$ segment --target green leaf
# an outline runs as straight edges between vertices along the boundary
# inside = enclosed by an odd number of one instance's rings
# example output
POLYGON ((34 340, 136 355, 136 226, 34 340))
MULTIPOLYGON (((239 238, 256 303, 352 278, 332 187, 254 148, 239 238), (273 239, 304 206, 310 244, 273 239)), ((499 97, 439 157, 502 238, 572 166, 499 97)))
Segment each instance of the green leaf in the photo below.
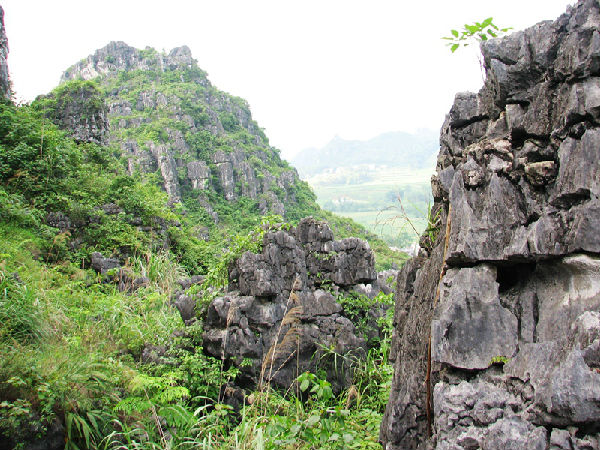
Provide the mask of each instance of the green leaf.
POLYGON ((453 44, 451 47, 451 52, 453 53, 458 49, 459 45, 460 44, 453 44))
POLYGON ((457 30, 453 29, 452 28, 451 32, 454 37, 458 37, 459 36, 459 32, 457 30))
POLYGON ((487 31, 489 35, 493 37, 494 38, 498 37, 497 36, 496 32, 495 34, 491 29, 487 31))
POLYGON ((321 416, 317 414, 310 416, 307 420, 307 426, 311 427, 313 426, 321 420, 321 416))
POLYGON ((86 414, 88 418, 88 419, 96 433, 99 433, 99 428, 96 419, 92 413, 88 412, 86 414))
POLYGON ((88 425, 84 422, 82 418, 81 419, 81 426, 84 436, 87 448, 90 448, 90 430, 88 425))
POLYGON ((494 17, 488 17, 482 22, 482 26, 483 28, 487 26, 492 24, 493 18, 494 17))
POLYGON ((306 377, 305 379, 303 379, 300 385, 300 390, 304 392, 305 391, 308 389, 309 385, 309 381, 306 377))
POLYGON ((352 434, 348 433, 344 433, 343 435, 343 439, 346 444, 348 444, 353 441, 354 438, 352 434))
POLYGON ((482 41, 487 41, 488 39, 487 35, 483 34, 480 34, 479 36, 482 41))

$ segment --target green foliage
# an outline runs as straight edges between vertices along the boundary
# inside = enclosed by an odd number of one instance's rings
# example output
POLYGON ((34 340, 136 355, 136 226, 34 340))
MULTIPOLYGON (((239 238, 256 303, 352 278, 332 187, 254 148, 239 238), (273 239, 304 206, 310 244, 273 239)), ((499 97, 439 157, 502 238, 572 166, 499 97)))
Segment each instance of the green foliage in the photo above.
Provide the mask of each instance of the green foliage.
POLYGON ((504 35, 513 28, 512 27, 504 28, 500 28, 493 23, 493 18, 490 17, 481 22, 476 22, 473 24, 465 24, 462 30, 451 29, 451 36, 443 37, 442 39, 449 41, 447 45, 449 46, 452 53, 453 53, 461 46, 465 47, 474 42, 480 42, 487 41, 488 39, 500 37, 504 35))
POLYGON ((104 101, 104 95, 99 85, 94 80, 72 80, 62 84, 54 90, 49 95, 39 97, 32 105, 33 108, 44 113, 45 116, 52 120, 58 125, 63 115, 67 112, 76 110, 78 118, 89 119, 96 115, 105 108, 104 101))
POLYGON ((428 205, 427 218, 427 225, 425 230, 423 234, 424 238, 423 242, 426 249, 431 250, 435 244, 439 234, 441 226, 441 206, 435 209, 428 205))
POLYGON ((4 342, 9 343, 14 340, 24 343, 36 341, 42 337, 43 330, 42 323, 43 317, 38 310, 34 293, 22 282, 18 282, 16 277, 7 273, 0 269, 0 342, 4 342))
MULTIPOLYGON (((342 306, 345 316, 349 318, 356 326, 357 330, 363 337, 368 338, 369 335, 376 331, 379 325, 371 318, 369 312, 372 307, 378 305, 385 305, 389 307, 394 305, 393 293, 385 295, 382 291, 372 299, 363 294, 359 294, 355 292, 351 292, 346 294, 338 294, 337 299, 338 303, 342 306)), ((371 342, 370 345, 378 345, 379 343, 371 342)))
MULTIPOLYGON (((183 184, 183 204, 170 205, 160 185, 160 173, 128 174, 118 147, 75 142, 56 126, 65 107, 80 97, 83 119, 105 107, 105 92, 112 91, 135 107, 131 114, 114 120, 140 120, 141 126, 122 130, 113 138, 128 138, 143 146, 168 141, 176 130, 183 133, 191 153, 176 155, 185 167, 186 158, 210 160, 215 151, 242 151, 256 170, 258 178, 277 177, 290 169, 250 117, 246 102, 213 89, 199 68, 158 70, 158 53, 148 48, 143 55, 151 70, 118 73, 113 79, 68 82, 30 106, 0 105, 0 330, 0 439, 12 440, 23 448, 29 439, 42 439, 56 422, 64 425, 66 449, 239 448, 236 438, 268 449, 290 444, 297 448, 366 448, 375 443, 380 412, 362 406, 352 411, 345 406, 352 393, 333 394, 329 380, 307 373, 298 380, 296 393, 254 392, 257 402, 245 406, 239 416, 221 402, 224 387, 238 377, 239 370, 205 354, 201 347, 202 317, 182 332, 182 320, 171 300, 179 279, 194 274, 206 274, 205 285, 195 287, 208 300, 227 286, 229 265, 246 251, 261 252, 265 232, 290 228, 282 217, 260 215, 258 201, 242 196, 240 182, 237 201, 226 201, 214 184, 200 194, 183 184), (191 134, 192 124, 169 117, 168 107, 137 108, 139 97, 151 85, 166 97, 179 99, 200 131, 191 134), (123 267, 100 275, 88 268, 92 251, 119 258, 123 267), (208 94, 227 103, 217 116, 229 133, 219 137, 210 132, 217 120, 202 102, 208 94), (132 279, 145 277, 144 286, 134 289, 132 279), (211 204, 219 222, 204 208, 211 204), (117 281, 126 289, 119 292, 117 281)), ((321 214, 309 185, 300 182, 285 190, 275 185, 272 191, 287 202, 287 220, 294 222, 311 213, 321 214)), ((337 238, 357 234, 371 238, 357 224, 322 213, 331 219, 337 238)), ((379 370, 375 357, 366 372, 379 370)), ((365 393, 376 389, 358 384, 365 393)))

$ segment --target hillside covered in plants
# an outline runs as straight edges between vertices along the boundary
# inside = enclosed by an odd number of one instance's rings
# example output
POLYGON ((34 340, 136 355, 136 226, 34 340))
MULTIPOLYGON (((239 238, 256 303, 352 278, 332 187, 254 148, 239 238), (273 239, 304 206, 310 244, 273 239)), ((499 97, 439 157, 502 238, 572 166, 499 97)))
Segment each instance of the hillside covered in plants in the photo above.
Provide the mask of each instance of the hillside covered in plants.
MULTIPOLYGON (((215 89, 184 46, 164 55, 151 49, 138 50, 121 43, 112 43, 67 70, 59 87, 30 104, 16 105, 11 101, 7 71, 0 70, 3 100, 0 109, 0 449, 64 449, 269 448, 377 448, 377 431, 391 374, 386 361, 390 326, 391 278, 377 280, 375 269, 389 268, 401 259, 379 240, 354 223, 320 210, 310 188, 284 160, 252 119, 246 102, 215 89), (276 318, 280 330, 270 344, 265 340, 265 355, 252 359, 203 349, 208 341, 204 318, 238 283, 234 267, 249 254, 257 255, 257 278, 274 234, 298 255, 295 264, 304 264, 306 292, 296 286, 277 298, 276 318), (359 358, 342 362, 334 344, 321 350, 320 365, 308 358, 305 372, 293 372, 290 390, 244 378, 244 374, 268 360, 268 351, 287 332, 296 321, 310 333, 316 322, 327 321, 334 339, 341 323, 351 343, 358 342, 363 350, 359 358), (315 300, 325 298, 333 305, 327 316, 301 314, 288 303, 296 291, 308 310, 315 300), (341 277, 350 261, 365 255, 364 273, 341 277), (324 230, 319 239, 311 234, 301 238, 301 223, 315 223, 324 230), (369 239, 371 246, 358 239, 343 239, 353 235, 369 239), (338 369, 346 371, 340 384, 338 369)), ((258 332, 252 315, 237 325, 258 332)), ((6 68, 7 46, 0 53, 0 68, 6 68)), ((225 336, 234 326, 226 313, 225 336)), ((257 295, 257 304, 266 301, 265 293, 257 295)), ((219 334, 219 320, 211 324, 219 334)))

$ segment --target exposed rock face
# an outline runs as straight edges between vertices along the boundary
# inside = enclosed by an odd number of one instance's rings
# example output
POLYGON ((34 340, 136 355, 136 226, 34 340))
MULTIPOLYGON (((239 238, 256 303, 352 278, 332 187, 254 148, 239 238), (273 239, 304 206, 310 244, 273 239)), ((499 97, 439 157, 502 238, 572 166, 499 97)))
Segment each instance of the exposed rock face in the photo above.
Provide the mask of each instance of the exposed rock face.
POLYGON ((53 107, 46 111, 47 116, 59 127, 68 131, 72 138, 79 142, 89 142, 103 145, 107 143, 109 125, 108 120, 108 110, 104 102, 104 96, 95 85, 88 83, 79 83, 72 86, 66 86, 47 96, 38 98, 38 100, 44 98, 56 103, 53 107))
POLYGON ((343 313, 342 308, 330 291, 349 291, 361 283, 374 283, 377 290, 377 274, 374 269, 374 255, 366 242, 355 238, 334 241, 328 224, 310 218, 302 220, 296 229, 269 232, 265 235, 263 251, 259 255, 247 252, 238 259, 230 272, 230 292, 223 297, 215 299, 209 308, 205 322, 204 347, 207 352, 219 358, 223 356, 241 368, 246 384, 258 384, 261 380, 287 389, 299 373, 319 367, 327 371, 337 390, 351 382, 350 366, 354 357, 360 357, 365 352, 366 342, 362 337, 358 337, 354 325, 343 313), (344 356, 342 364, 338 355, 338 368, 334 367, 332 355, 327 349, 344 356))
POLYGON ((288 212, 283 205, 295 205, 300 181, 296 171, 281 159, 276 149, 270 147, 267 139, 252 117, 246 102, 218 90, 211 85, 205 72, 200 69, 187 46, 176 48, 167 53, 161 53, 149 48, 142 50, 133 48, 122 42, 113 42, 68 69, 62 76, 62 81, 94 79, 106 90, 108 111, 105 115, 110 123, 109 140, 119 144, 131 174, 137 171, 159 173, 171 202, 181 201, 185 194, 196 197, 201 205, 218 221, 218 217, 207 199, 215 200, 211 193, 217 193, 230 203, 245 197, 252 199, 263 214, 270 213, 284 215, 288 212))
POLYGON ((479 94, 459 93, 441 131, 441 148, 432 188, 442 222, 436 243, 428 254, 408 262, 398 276, 393 349, 395 373, 388 407, 381 428, 380 438, 386 449, 599 449, 600 434, 600 197, 600 3, 595 0, 582 0, 556 21, 541 23, 529 29, 482 45, 487 79, 479 94), (444 265, 445 238, 448 244, 444 265), (428 414, 432 433, 429 439, 428 414), (428 365, 429 341, 431 370, 428 365))
POLYGON ((11 99, 11 87, 10 83, 7 59, 9 50, 8 45, 8 41, 6 35, 4 23, 4 11, 0 5, 0 99, 11 99))
POLYGON ((10 83, 7 59, 9 50, 8 45, 8 40, 6 34, 4 22, 4 10, 0 5, 0 98, 9 99, 11 94, 10 83))

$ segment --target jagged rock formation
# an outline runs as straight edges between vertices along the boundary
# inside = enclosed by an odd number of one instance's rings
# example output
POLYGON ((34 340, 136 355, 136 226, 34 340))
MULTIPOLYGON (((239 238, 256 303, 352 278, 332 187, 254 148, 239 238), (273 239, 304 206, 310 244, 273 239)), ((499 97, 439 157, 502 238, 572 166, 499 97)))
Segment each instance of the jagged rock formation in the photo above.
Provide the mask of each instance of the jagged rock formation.
POLYGON ((7 59, 9 50, 8 45, 8 41, 6 35, 4 23, 4 10, 0 5, 0 98, 5 99, 11 99, 11 87, 10 83, 7 59))
POLYGON ((289 387, 298 374, 308 370, 315 371, 317 367, 326 370, 336 391, 349 384, 351 375, 349 368, 354 358, 363 356, 366 346, 365 340, 358 336, 354 325, 344 314, 342 308, 331 292, 349 292, 364 283, 370 283, 369 290, 373 295, 381 288, 386 289, 384 280, 377 282, 377 274, 374 269, 374 255, 367 242, 354 238, 335 241, 327 223, 308 218, 302 220, 295 229, 266 232, 262 254, 246 252, 235 263, 230 272, 230 293, 214 300, 209 307, 204 325, 203 346, 208 353, 218 358, 223 357, 240 367, 242 372, 241 383, 246 386, 255 385, 262 380, 285 389, 289 387), (337 366, 333 362, 335 356, 330 350, 337 352, 337 366))
POLYGON ((103 145, 107 144, 108 131, 109 127, 107 114, 109 109, 105 105, 103 95, 95 84, 82 82, 62 87, 44 97, 38 97, 37 101, 51 107, 45 107, 46 115, 59 127, 68 131, 69 135, 77 142, 89 142, 103 145))
POLYGON ((198 66, 187 46, 172 49, 167 55, 150 48, 138 50, 122 42, 113 42, 68 69, 62 76, 62 82, 80 79, 97 81, 107 93, 108 117, 110 124, 109 140, 118 144, 128 161, 130 174, 137 171, 158 173, 172 202, 181 201, 186 195, 196 198, 214 220, 219 220, 212 206, 217 196, 231 203, 244 197, 255 201, 260 212, 286 215, 304 200, 297 196, 315 198, 307 185, 299 179, 295 170, 279 157, 278 151, 270 146, 264 133, 252 119, 248 104, 243 100, 229 95, 214 88, 203 71, 198 66))
POLYGON ((526 30, 482 45, 487 79, 479 94, 459 93, 441 131, 441 148, 432 187, 441 222, 438 238, 429 252, 408 262, 399 274, 393 345, 395 373, 389 402, 379 435, 386 449, 599 449, 600 432, 600 126, 600 3, 595 0, 583 0, 554 22, 544 22, 526 30))

